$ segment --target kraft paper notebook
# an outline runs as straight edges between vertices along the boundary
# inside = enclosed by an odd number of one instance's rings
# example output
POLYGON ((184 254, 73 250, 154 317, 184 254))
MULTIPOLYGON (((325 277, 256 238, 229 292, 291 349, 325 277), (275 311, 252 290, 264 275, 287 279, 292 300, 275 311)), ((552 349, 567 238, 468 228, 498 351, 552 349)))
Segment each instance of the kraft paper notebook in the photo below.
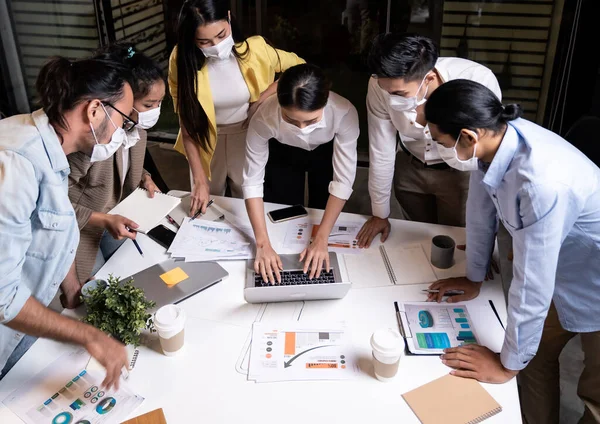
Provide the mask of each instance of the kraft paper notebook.
POLYGON ((141 233, 146 233, 158 225, 162 219, 172 211, 181 201, 181 199, 161 193, 155 193, 154 197, 150 198, 147 191, 142 188, 138 188, 107 213, 109 214, 116 215, 121 215, 137 223, 140 227, 135 230, 141 233))
POLYGON ((423 424, 474 424, 479 423, 501 412, 502 408, 488 392, 476 380, 457 377, 449 374, 402 395, 404 399, 423 424))
POLYGON ((162 409, 158 409, 134 418, 124 422, 121 424, 167 424, 167 422, 162 409))

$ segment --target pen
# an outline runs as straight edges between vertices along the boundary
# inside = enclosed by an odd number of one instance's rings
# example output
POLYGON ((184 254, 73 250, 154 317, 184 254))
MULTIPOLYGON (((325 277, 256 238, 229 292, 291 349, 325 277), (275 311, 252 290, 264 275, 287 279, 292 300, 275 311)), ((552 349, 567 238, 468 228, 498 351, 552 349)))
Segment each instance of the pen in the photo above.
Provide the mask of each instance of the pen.
POLYGON ((166 216, 166 217, 168 221, 178 229, 180 228, 180 225, 169 215, 166 216))
MULTIPOLYGON (((201 209, 197 211, 191 219, 192 220, 196 219, 196 218, 202 214, 201 209)), ((208 208, 209 207, 213 204, 213 200, 211 199, 208 203, 206 207, 208 208)))
MULTIPOLYGON (((447 290, 445 293, 446 296, 463 295, 465 291, 461 290, 447 290)), ((421 291, 425 292, 430 293, 439 293, 439 290, 437 289, 424 289, 421 291)))
POLYGON ((503 329, 506 330, 504 325, 503 324, 498 313, 492 300, 489 300, 489 303, 499 322, 503 329))
POLYGON ((139 252, 142 257, 144 257, 144 255, 138 243, 135 239, 132 239, 133 242, 135 246, 139 252))
MULTIPOLYGON (((133 242, 136 248, 142 257, 144 257, 143 251, 141 249, 138 243, 135 239, 132 239, 133 242)), ((132 229, 126 227, 129 232, 135 232, 134 230, 130 230, 132 229)))
POLYGON ((395 310, 396 312, 396 316, 400 332, 403 338, 406 338, 403 327, 400 312, 398 302, 394 302, 395 310))

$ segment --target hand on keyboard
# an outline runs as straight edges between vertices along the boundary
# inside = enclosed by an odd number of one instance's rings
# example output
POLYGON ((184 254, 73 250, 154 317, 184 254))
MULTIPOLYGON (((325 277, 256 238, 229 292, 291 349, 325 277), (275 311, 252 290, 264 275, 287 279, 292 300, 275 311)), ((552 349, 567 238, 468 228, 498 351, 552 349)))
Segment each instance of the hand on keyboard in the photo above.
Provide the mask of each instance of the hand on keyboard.
POLYGON ((304 263, 304 273, 307 274, 310 269, 309 279, 319 278, 325 264, 325 271, 330 271, 330 261, 328 249, 328 239, 323 240, 316 240, 307 247, 300 255, 300 261, 304 263))
POLYGON ((283 268, 281 260, 279 256, 269 244, 267 246, 259 247, 257 245, 257 252, 254 264, 254 269, 255 273, 262 275, 262 279, 273 284, 282 282, 280 272, 283 268))

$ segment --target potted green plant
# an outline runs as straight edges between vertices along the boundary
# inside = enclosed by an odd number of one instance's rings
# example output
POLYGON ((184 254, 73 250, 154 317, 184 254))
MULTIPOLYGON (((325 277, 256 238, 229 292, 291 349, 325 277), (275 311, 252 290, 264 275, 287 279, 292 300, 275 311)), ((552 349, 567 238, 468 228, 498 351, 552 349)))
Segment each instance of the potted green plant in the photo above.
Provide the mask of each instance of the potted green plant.
POLYGON ((83 294, 83 301, 87 308, 87 315, 81 320, 111 335, 116 339, 127 345, 140 346, 141 334, 145 329, 155 332, 152 315, 147 311, 155 306, 155 302, 147 300, 143 290, 133 286, 133 278, 122 283, 119 277, 115 277, 111 274, 106 282, 97 279, 91 287, 84 287, 83 294))

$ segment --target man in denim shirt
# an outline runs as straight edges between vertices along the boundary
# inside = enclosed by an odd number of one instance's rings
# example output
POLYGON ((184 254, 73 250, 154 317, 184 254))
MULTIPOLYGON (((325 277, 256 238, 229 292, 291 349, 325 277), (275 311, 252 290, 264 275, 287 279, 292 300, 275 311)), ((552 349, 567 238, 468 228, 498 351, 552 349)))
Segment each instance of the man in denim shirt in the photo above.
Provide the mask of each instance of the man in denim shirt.
POLYGON ((68 194, 68 154, 79 151, 89 154, 93 161, 107 159, 118 149, 125 135, 124 129, 131 123, 124 115, 131 112, 133 104, 132 90, 127 81, 128 73, 121 65, 102 60, 88 59, 73 62, 61 57, 51 59, 41 70, 36 84, 43 108, 31 114, 19 115, 0 121, 0 253, 0 369, 15 362, 14 358, 9 359, 25 334, 38 337, 46 337, 84 346, 107 370, 105 386, 117 385, 122 367, 126 365, 126 354, 123 345, 93 327, 51 311, 47 306, 61 285, 66 306, 75 306, 81 291, 72 266, 79 239, 78 227, 68 194))
POLYGON ((528 424, 559 424, 560 386, 559 355, 569 340, 579 333, 585 358, 577 393, 585 405, 585 412, 579 424, 600 423, 600 318, 598 314, 600 293, 600 169, 579 151, 559 136, 531 122, 519 118, 522 112, 518 105, 502 105, 490 90, 472 81, 456 80, 444 85, 432 95, 426 107, 427 118, 441 155, 448 164, 463 171, 471 171, 467 210, 467 278, 454 278, 431 285, 441 292, 434 297, 439 301, 448 289, 464 290, 464 296, 450 297, 449 302, 471 299, 477 296, 488 266, 498 219, 502 221, 512 237, 514 250, 513 275, 508 297, 508 315, 505 338, 500 357, 483 346, 469 345, 447 349, 442 357, 443 363, 456 369, 451 374, 500 384, 519 374, 524 422, 528 424))

